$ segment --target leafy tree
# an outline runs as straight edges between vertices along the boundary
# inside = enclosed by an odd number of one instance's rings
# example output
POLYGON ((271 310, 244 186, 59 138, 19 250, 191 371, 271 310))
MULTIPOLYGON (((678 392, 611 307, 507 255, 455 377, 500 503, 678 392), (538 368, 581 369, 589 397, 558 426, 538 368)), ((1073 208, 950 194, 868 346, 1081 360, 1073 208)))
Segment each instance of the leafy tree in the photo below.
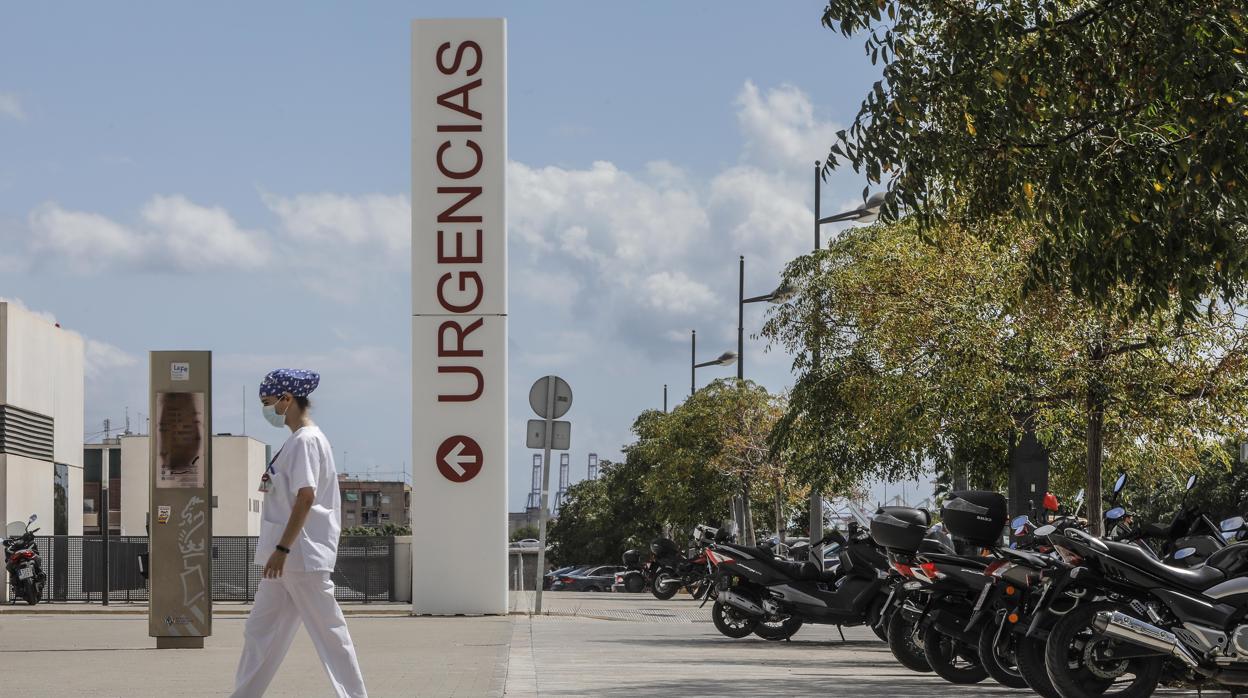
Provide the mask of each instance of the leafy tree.
POLYGON ((886 183, 890 192, 883 218, 892 221, 906 211, 923 237, 936 239, 943 220, 1005 216, 1043 231, 1028 254, 1027 289, 1046 285, 1104 306, 1108 303, 1170 315, 1175 304, 1185 317, 1213 296, 1229 302, 1243 291, 1248 262, 1248 18, 1243 0, 1014 0, 968 3, 935 3, 924 0, 829 0, 822 23, 846 36, 864 34, 866 53, 883 68, 850 129, 840 132, 827 161, 829 169, 846 162, 874 183, 886 183))
MULTIPOLYGON (((547 530, 551 561, 559 565, 617 562, 629 548, 647 548, 650 541, 662 533, 663 525, 656 514, 652 501, 645 493, 645 483, 653 466, 644 460, 635 447, 625 448, 625 460, 621 463, 600 462, 600 478, 571 485, 558 517, 547 530)), ((654 413, 644 413, 634 424, 635 431, 650 419, 654 413)))
POLYGON ((848 479, 912 472, 923 458, 935 460, 938 470, 972 471, 974 483, 1001 484, 1009 440, 1021 429, 1032 428, 1053 453, 1057 487, 1072 487, 1085 476, 1090 516, 1098 522, 1103 465, 1134 471, 1148 481, 1178 466, 1197 468, 1221 435, 1239 434, 1248 423, 1244 399, 1248 381, 1248 339, 1243 308, 1221 304, 1182 323, 1177 313, 1135 317, 1092 306, 1070 291, 1041 288, 1019 303, 1016 291, 1028 273, 1028 260, 1044 234, 1039 224, 1021 225, 1003 217, 974 227, 946 222, 937 229, 940 246, 914 244, 919 222, 911 220, 847 232, 828 249, 793 262, 788 281, 801 291, 794 302, 773 310, 763 334, 791 349, 801 374, 786 421, 810 423, 801 438, 835 435, 843 458, 827 461, 833 475, 848 479), (811 367, 808 357, 818 350, 823 363, 811 367))
POLYGON ((405 536, 412 535, 411 527, 407 525, 399 525, 391 523, 381 525, 361 525, 344 528, 341 532, 341 536, 361 536, 365 537, 374 536, 405 536))
POLYGON ((526 525, 518 528, 511 534, 510 541, 514 542, 522 540, 539 538, 540 532, 539 527, 531 525, 526 525))

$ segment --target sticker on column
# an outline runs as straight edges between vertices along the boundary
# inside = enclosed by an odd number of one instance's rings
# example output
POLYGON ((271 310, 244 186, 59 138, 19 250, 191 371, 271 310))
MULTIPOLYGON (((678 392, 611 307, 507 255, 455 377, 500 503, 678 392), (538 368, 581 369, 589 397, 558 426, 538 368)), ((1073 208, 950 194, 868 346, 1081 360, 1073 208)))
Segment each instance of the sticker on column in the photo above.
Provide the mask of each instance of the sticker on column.
POLYGON ((172 362, 170 366, 171 376, 171 381, 189 381, 190 377, 190 364, 186 362, 172 362))
POLYGON ((171 506, 165 505, 159 505, 158 507, 157 524, 167 524, 171 517, 171 506))

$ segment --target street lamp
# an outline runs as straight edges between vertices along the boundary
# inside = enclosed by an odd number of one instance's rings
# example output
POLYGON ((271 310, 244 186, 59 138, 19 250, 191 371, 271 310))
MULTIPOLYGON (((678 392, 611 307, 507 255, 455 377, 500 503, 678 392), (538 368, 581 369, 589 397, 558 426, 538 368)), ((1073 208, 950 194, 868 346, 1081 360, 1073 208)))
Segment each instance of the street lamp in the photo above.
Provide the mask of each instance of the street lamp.
POLYGON ((737 380, 743 380, 743 364, 744 342, 743 317, 745 304, 749 303, 766 302, 777 304, 786 302, 796 295, 796 289, 786 282, 782 282, 782 284, 770 293, 749 298, 744 297, 744 255, 739 257, 739 298, 737 368, 737 380))
POLYGON ((737 361, 738 357, 737 352, 729 351, 725 352, 715 359, 705 362, 697 363, 696 358, 696 330, 691 330, 691 397, 696 391, 696 369, 711 366, 726 366, 731 365, 737 361))
MULTIPOLYGON (((818 252, 821 248, 821 226, 828 223, 839 222, 851 222, 871 223, 877 220, 880 210, 885 202, 885 195, 878 192, 869 196, 864 205, 854 209, 825 217, 821 217, 821 162, 815 161, 814 202, 814 249, 818 252)), ((823 494, 812 488, 810 504, 810 517, 809 521, 812 561, 822 570, 824 562, 822 552, 814 543, 823 537, 823 494)), ((817 367, 820 361, 817 345, 812 356, 812 364, 817 367)))

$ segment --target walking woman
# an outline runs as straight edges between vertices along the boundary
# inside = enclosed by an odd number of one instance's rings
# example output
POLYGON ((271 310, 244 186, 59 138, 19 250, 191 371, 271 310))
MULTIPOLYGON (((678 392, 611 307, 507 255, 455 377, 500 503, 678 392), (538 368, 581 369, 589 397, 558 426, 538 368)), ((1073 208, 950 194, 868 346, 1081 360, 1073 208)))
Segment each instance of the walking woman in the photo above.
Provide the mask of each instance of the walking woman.
POLYGON ((335 566, 341 525, 340 496, 330 442, 309 417, 309 395, 318 387, 320 376, 313 371, 280 368, 267 374, 259 389, 264 417, 274 426, 293 432, 268 465, 259 485, 264 494, 261 534, 257 543, 255 565, 265 567, 252 610, 245 624, 244 645, 236 676, 234 698, 259 698, 275 676, 301 622, 308 632, 338 698, 366 698, 366 690, 345 619, 335 599, 331 573, 335 566))

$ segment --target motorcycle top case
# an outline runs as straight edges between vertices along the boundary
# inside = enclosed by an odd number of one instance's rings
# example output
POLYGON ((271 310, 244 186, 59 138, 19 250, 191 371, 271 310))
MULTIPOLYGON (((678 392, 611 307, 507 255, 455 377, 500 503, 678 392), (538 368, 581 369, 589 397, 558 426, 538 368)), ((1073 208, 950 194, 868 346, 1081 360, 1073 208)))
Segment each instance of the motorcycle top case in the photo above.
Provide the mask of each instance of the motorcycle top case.
POLYGON ((625 566, 631 569, 634 568, 639 568, 641 565, 641 552, 635 549, 631 549, 624 552, 622 557, 622 561, 625 566))
POLYGON ((650 550, 659 558, 681 556, 681 549, 675 542, 670 539, 664 538, 656 538, 650 545, 650 550))
POLYGON ((1000 545, 1008 516, 1006 498, 999 493, 990 491, 960 491, 952 493, 941 507, 941 517, 946 529, 953 537, 981 546, 1000 545))
POLYGON ((930 525, 930 515, 926 510, 900 506, 888 506, 877 509, 870 522, 870 535, 880 545, 891 550, 909 553, 917 551, 930 525))

